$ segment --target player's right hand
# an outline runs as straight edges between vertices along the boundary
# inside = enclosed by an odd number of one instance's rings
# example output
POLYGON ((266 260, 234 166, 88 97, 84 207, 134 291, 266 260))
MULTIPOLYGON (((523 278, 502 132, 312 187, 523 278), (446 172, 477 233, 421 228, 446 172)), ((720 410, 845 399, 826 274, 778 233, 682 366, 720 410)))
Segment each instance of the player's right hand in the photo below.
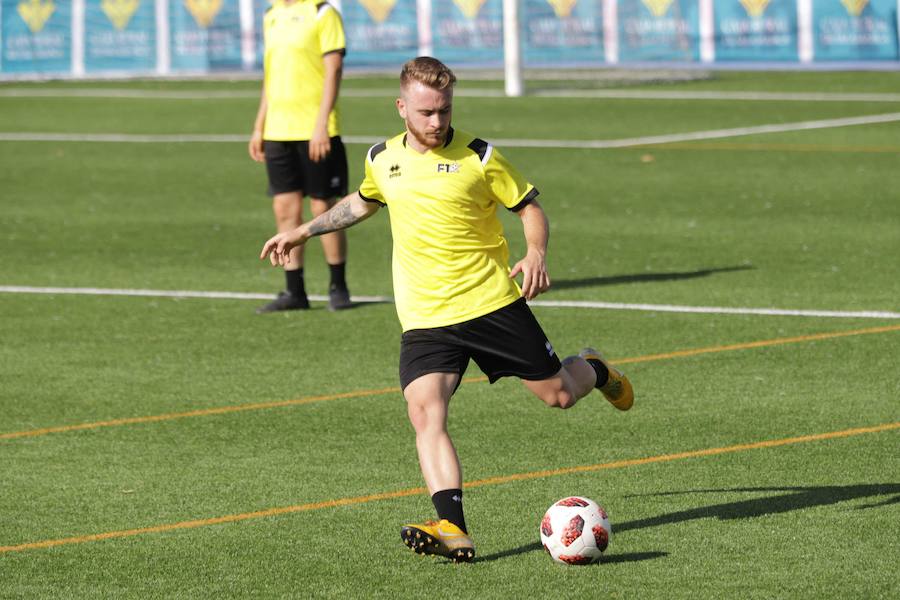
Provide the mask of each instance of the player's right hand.
POLYGON ((265 156, 263 146, 263 136, 261 131, 255 130, 252 135, 248 145, 248 151, 251 159, 257 162, 262 162, 265 160, 265 156))
POLYGON ((265 259, 267 256, 273 266, 284 266, 290 261, 290 252, 293 248, 303 244, 308 236, 305 236, 303 232, 303 226, 293 230, 277 234, 268 240, 264 245, 260 254, 260 259, 265 259))

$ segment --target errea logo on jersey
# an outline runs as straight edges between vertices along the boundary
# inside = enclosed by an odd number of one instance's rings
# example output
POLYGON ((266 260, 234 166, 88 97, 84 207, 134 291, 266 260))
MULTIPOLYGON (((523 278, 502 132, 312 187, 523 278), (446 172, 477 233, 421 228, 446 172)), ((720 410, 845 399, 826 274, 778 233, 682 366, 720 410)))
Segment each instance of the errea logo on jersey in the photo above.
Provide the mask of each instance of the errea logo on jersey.
POLYGON ((392 164, 388 171, 390 171, 389 178, 392 178, 401 176, 400 165, 398 164, 392 164))
POLYGON ((437 172, 440 173, 442 172, 447 173, 456 173, 460 171, 460 163, 437 163, 437 172))

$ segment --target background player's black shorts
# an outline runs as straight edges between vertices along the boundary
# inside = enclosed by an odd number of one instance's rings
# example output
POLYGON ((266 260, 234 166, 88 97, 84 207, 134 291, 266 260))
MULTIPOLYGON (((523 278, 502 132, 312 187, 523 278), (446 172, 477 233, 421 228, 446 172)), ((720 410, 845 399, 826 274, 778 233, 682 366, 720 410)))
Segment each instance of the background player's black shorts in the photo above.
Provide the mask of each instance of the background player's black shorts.
POLYGON ((327 199, 346 196, 348 187, 348 169, 345 148, 339 135, 331 138, 331 150, 324 160, 317 162, 310 160, 308 152, 309 141, 264 141, 265 162, 269 181, 269 195, 301 191, 310 197, 327 199))
POLYGON ((471 358, 487 376, 491 383, 504 376, 515 376, 527 380, 544 380, 560 372, 561 363, 547 338, 524 299, 520 298, 511 304, 486 315, 461 323, 437 328, 409 330, 402 334, 400 357, 400 380, 402 389, 420 376, 431 373, 459 373, 461 379, 471 358))

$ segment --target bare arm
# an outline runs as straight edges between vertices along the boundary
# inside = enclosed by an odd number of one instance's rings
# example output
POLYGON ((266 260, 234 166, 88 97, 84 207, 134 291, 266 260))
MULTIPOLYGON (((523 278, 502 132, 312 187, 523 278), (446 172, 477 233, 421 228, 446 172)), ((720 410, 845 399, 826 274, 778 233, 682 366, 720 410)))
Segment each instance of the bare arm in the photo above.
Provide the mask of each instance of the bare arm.
POLYGON ((317 162, 323 159, 330 151, 330 138, 328 134, 328 118, 337 101, 342 74, 343 62, 343 55, 339 52, 331 52, 323 56, 325 70, 322 96, 314 130, 309 145, 309 156, 312 161, 317 162))
POLYGON ((265 88, 265 84, 263 84, 259 106, 254 124, 253 132, 249 143, 248 150, 251 158, 257 162, 262 162, 265 158, 263 148, 263 134, 267 110, 267 102, 265 88))
POLYGON ((529 300, 550 288, 550 280, 545 261, 549 236, 549 223, 545 213, 537 201, 532 201, 520 210, 518 214, 522 221, 525 239, 527 245, 526 256, 516 263, 511 270, 510 277, 523 273, 522 296, 529 300))
POLYGON ((380 208, 380 204, 364 201, 356 191, 345 197, 331 208, 314 219, 301 225, 295 229, 275 235, 265 243, 260 255, 261 260, 268 256, 272 265, 283 265, 288 261, 290 250, 305 243, 309 238, 344 229, 363 221, 376 212, 380 208))

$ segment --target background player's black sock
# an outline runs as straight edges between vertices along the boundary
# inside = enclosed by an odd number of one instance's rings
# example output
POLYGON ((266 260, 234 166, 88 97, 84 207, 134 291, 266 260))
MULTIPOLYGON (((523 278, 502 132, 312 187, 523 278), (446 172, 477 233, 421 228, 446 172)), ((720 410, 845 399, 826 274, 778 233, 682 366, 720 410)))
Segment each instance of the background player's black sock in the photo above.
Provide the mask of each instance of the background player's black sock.
POLYGON ((447 489, 439 491, 432 495, 432 500, 438 515, 440 519, 445 519, 456 525, 465 533, 467 533, 463 512, 462 499, 462 489, 447 489))
POLYGON ((330 276, 330 289, 346 289, 345 272, 345 267, 346 263, 336 264, 335 265, 329 264, 330 276))
POLYGON ((292 295, 298 298, 305 298, 306 296, 304 281, 304 270, 302 267, 295 270, 285 270, 286 282, 287 291, 292 295))
POLYGON ((607 383, 609 376, 609 372, 607 368, 600 360, 594 359, 586 359, 586 362, 595 370, 597 379, 595 386, 596 388, 600 388, 607 383))

